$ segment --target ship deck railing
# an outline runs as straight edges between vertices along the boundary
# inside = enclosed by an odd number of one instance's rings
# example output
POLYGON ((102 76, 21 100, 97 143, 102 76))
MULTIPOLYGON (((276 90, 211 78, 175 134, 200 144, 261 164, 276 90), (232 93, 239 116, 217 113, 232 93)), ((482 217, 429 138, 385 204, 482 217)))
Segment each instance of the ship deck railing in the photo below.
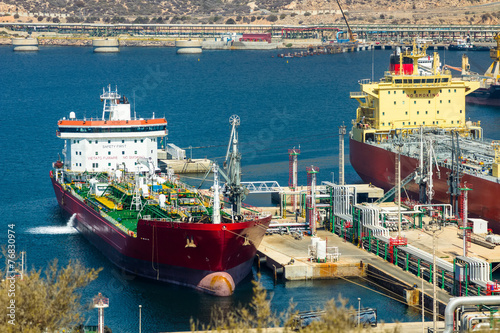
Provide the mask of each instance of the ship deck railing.
POLYGON ((369 95, 365 92, 361 91, 357 91, 355 92, 350 92, 350 97, 353 98, 363 98, 369 95))

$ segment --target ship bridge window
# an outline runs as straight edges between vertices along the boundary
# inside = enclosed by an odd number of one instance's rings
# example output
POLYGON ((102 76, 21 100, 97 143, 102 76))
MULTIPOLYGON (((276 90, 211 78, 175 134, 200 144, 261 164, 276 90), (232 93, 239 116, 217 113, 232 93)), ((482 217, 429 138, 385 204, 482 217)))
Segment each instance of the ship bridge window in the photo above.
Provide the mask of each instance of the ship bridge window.
POLYGON ((403 81, 404 84, 411 83, 411 80, 405 79, 403 81))
POLYGON ((448 82, 448 78, 444 78, 443 77, 442 82, 446 83, 444 82, 448 82))
POLYGON ((414 83, 417 84, 421 83, 421 80, 419 79, 414 79, 414 83))
POLYGON ((394 82, 396 84, 401 84, 402 82, 402 80, 400 79, 395 79, 394 82))
MULTIPOLYGON (((434 83, 434 79, 427 79, 426 82, 429 83, 434 83)), ((429 92, 430 94, 430 91, 429 92)))

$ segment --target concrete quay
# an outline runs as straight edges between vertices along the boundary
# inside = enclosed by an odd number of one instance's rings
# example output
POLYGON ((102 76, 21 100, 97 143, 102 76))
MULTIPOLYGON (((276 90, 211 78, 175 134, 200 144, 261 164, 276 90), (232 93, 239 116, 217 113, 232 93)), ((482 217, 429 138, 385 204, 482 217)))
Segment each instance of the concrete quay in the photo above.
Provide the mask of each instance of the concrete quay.
MULTIPOLYGON (((425 297, 424 301, 426 309, 432 309, 432 284, 431 284, 393 264, 348 242, 336 235, 324 230, 318 230, 317 236, 327 240, 327 247, 337 247, 340 254, 339 260, 335 262, 321 263, 312 262, 308 260, 308 246, 311 242, 309 236, 299 241, 288 235, 277 235, 265 236, 258 249, 259 262, 265 258, 266 265, 277 275, 282 274, 284 278, 289 280, 308 279, 328 279, 358 277, 378 285, 390 292, 396 294, 404 302, 410 306, 421 307, 420 291, 423 283, 425 297)), ((444 314, 444 309, 450 298, 449 293, 437 288, 438 313, 444 314)))

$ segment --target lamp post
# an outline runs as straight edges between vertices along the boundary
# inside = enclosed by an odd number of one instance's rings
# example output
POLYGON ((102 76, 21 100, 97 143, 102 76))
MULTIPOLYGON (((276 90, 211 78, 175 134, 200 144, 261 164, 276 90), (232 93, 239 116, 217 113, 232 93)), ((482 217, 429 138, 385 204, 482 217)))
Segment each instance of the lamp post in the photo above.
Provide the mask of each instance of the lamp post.
POLYGON ((142 330, 141 329, 142 320, 141 319, 141 313, 142 305, 139 305, 139 333, 141 333, 142 330))
POLYGON ((358 317, 357 315, 358 319, 358 328, 360 325, 360 304, 361 298, 358 298, 358 317))

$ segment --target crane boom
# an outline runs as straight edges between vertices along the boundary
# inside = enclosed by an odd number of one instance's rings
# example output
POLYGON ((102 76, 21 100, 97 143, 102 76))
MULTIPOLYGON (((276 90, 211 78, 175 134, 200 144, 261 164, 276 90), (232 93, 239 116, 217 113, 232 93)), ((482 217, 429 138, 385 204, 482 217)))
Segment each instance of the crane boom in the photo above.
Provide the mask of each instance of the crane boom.
POLYGON ((346 17, 342 8, 340 4, 339 0, 336 0, 341 11, 343 17, 346 23, 348 31, 349 41, 354 42, 355 42, 355 39, 353 34, 346 17))

